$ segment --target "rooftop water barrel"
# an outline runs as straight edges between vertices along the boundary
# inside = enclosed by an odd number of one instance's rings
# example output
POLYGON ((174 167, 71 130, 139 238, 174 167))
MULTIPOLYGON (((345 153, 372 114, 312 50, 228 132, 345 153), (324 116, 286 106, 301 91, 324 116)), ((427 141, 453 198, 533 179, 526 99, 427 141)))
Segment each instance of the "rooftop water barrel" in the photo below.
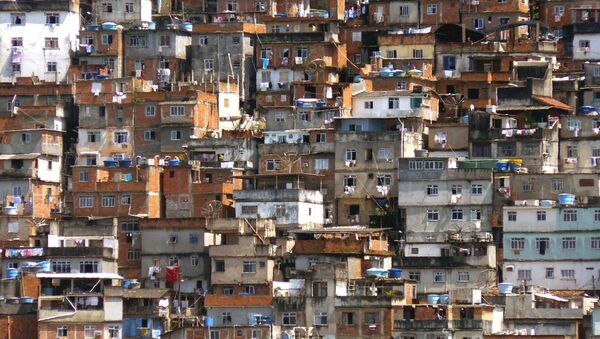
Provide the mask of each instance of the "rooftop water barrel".
POLYGON ((18 269, 14 268, 7 268, 5 271, 5 279, 16 279, 18 274, 18 269))
POLYGON ((180 160, 178 159, 172 159, 168 161, 169 166, 179 166, 180 164, 180 160))
POLYGON ((88 24, 87 26, 87 30, 92 31, 97 31, 99 29, 99 25, 95 24, 88 24))
POLYGON ((205 317, 204 320, 204 326, 209 327, 213 327, 214 325, 214 319, 211 317, 205 317))
POLYGON ((355 75, 353 79, 353 82, 356 83, 360 83, 363 79, 360 75, 355 75))
POLYGON ((512 293, 513 285, 513 284, 508 282, 504 282, 498 284, 500 294, 507 294, 512 293))
POLYGON ((388 276, 388 271, 385 269, 375 268, 371 268, 366 270, 366 274, 367 276, 384 278, 388 276))
POLYGON ((156 23, 152 21, 147 23, 147 28, 150 30, 155 30, 156 28, 156 23))
POLYGON ((449 294, 442 294, 441 296, 440 294, 439 301, 438 299, 439 304, 449 304, 449 294))
POLYGON ((21 297, 20 299, 20 303, 23 304, 30 304, 34 303, 34 299, 31 297, 21 297))
POLYGON ((130 159, 123 159, 118 161, 119 163, 119 167, 131 167, 132 165, 132 160, 130 159))
POLYGON ((181 24, 181 29, 192 32, 192 23, 188 22, 185 22, 181 24))
POLYGON ((427 300, 428 304, 437 304, 440 298, 440 295, 436 294, 428 294, 427 296, 427 300))
POLYGON ((103 162, 105 167, 117 167, 118 162, 116 160, 110 159, 108 160, 104 160, 103 162))
POLYGON ((573 194, 566 193, 562 193, 558 195, 558 202, 563 205, 573 205, 575 201, 575 195, 573 194))
POLYGON ((104 22, 106 23, 102 23, 102 29, 105 30, 116 30, 117 28, 117 23, 111 22, 104 22))
POLYGON ((401 276, 402 270, 397 268, 392 268, 388 270, 388 277, 391 278, 400 278, 401 276))

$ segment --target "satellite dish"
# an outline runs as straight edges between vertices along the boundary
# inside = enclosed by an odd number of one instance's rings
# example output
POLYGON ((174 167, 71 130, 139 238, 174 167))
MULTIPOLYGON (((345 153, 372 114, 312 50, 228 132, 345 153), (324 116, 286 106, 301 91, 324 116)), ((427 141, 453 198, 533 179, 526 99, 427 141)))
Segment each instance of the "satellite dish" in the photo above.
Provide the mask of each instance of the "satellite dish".
POLYGON ((219 217, 219 214, 222 209, 222 205, 221 201, 215 200, 214 200, 207 202, 201 209, 201 216, 202 216, 208 219, 213 219, 219 217))

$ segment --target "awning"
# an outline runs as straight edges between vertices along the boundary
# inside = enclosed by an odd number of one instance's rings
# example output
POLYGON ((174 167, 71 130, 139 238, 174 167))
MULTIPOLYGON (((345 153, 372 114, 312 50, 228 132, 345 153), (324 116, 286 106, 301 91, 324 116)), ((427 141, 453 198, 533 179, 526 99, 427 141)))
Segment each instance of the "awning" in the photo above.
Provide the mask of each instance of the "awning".
POLYGON ((551 300, 563 302, 568 302, 568 300, 548 293, 535 293, 534 295, 537 297, 551 300))
POLYGON ((568 111, 572 111, 573 110, 570 106, 555 99, 551 97, 535 95, 532 95, 532 99, 536 101, 545 105, 552 106, 552 107, 568 111))
POLYGON ((41 154, 39 153, 30 153, 26 154, 0 154, 0 160, 21 160, 34 159, 38 158, 41 154))
POLYGON ((112 273, 36 273, 37 278, 65 279, 118 279, 120 280, 124 278, 118 274, 112 273))

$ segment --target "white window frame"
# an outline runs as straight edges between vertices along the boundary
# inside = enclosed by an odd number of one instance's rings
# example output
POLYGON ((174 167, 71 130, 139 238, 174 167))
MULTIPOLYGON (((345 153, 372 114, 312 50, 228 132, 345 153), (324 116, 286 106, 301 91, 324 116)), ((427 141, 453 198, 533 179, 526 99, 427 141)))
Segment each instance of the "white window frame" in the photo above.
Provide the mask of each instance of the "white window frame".
POLYGON ((93 197, 90 195, 81 195, 83 196, 79 196, 79 208, 92 208, 93 206, 93 197))
POLYGON ((114 195, 103 195, 102 198, 101 206, 107 208, 107 207, 109 208, 116 207, 116 199, 114 195))

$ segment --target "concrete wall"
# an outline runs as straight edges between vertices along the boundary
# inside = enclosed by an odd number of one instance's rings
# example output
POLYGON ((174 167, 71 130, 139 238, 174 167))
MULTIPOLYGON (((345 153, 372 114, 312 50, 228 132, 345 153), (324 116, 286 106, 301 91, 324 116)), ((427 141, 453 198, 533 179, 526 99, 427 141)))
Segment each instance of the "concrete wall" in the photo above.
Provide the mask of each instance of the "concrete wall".
POLYGON ((600 53, 600 34, 588 33, 578 33, 573 36, 573 60, 597 60, 600 53), (583 40, 589 40, 589 48, 581 48, 579 42, 583 40))
MULTIPOLYGON (((553 260, 552 257, 544 260, 522 261, 518 261, 506 259, 503 266, 503 277, 505 282, 510 282, 518 286, 522 285, 523 281, 518 278, 518 270, 531 270, 531 280, 527 281, 528 285, 542 286, 552 290, 589 290, 594 288, 593 279, 598 285, 598 269, 600 262, 597 258, 591 258, 583 257, 587 261, 559 260, 553 260), (562 278, 561 270, 574 270, 575 274, 574 278, 562 278), (554 268, 554 278, 548 278, 546 274, 548 268, 554 268), (508 266, 512 266, 511 271, 507 270, 508 266)), ((550 246, 560 246, 560 243, 553 242, 550 246)))
POLYGON ((59 24, 51 25, 46 25, 46 11, 33 11, 26 13, 25 19, 26 25, 11 25, 11 11, 0 12, 0 35, 4 38, 0 44, 0 59, 6 61, 1 69, 1 82, 14 82, 17 76, 37 76, 41 80, 62 82, 67 79, 67 71, 71 62, 70 53, 78 47, 76 41, 80 26, 79 12, 70 12, 64 9, 51 12, 59 12, 59 24), (20 73, 12 73, 12 61, 11 38, 22 37, 23 43, 20 73), (45 37, 58 37, 58 49, 45 49, 45 37), (56 62, 56 72, 47 72, 47 62, 56 62))
POLYGON ((149 0, 137 0, 133 1, 127 0, 114 0, 104 1, 96 0, 92 2, 92 12, 96 18, 96 22, 115 22, 119 24, 139 24, 142 22, 148 22, 152 21, 151 14, 152 16, 152 2, 149 0), (128 2, 133 2, 134 6, 133 12, 129 13, 125 12, 125 4, 128 2), (112 4, 112 13, 103 12, 103 3, 108 3, 112 4))

